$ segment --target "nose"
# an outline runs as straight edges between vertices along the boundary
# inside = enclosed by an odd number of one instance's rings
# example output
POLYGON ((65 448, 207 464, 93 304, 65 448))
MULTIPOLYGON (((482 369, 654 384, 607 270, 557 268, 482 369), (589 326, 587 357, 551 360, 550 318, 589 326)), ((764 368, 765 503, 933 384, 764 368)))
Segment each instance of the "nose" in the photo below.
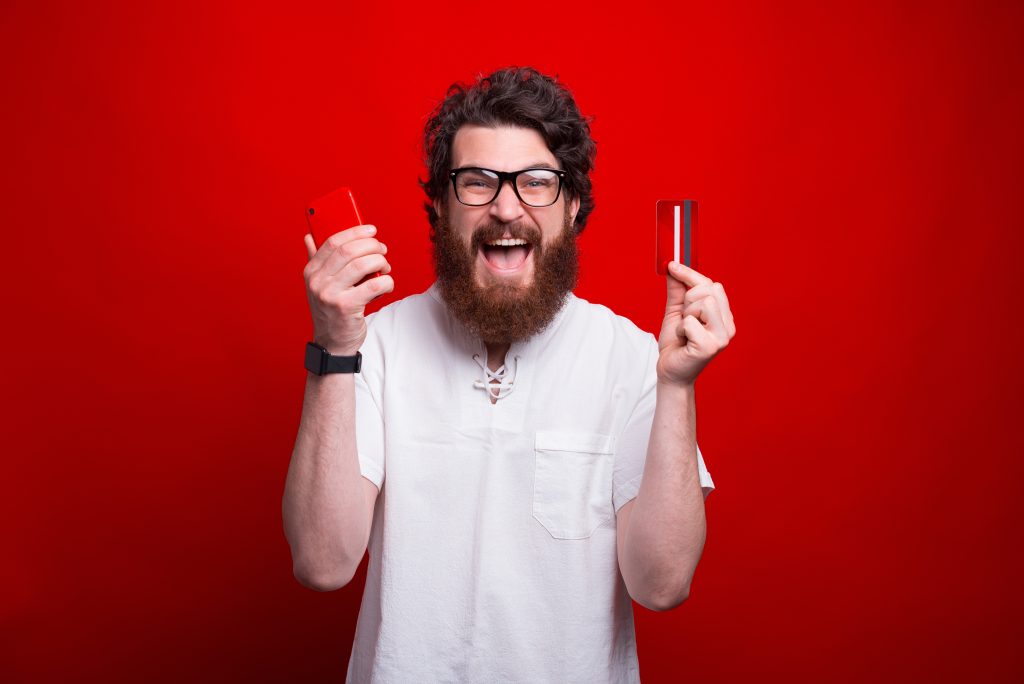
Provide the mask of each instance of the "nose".
POLYGON ((494 219, 503 223, 510 223, 515 221, 521 219, 524 213, 524 208, 516 194, 512 185, 511 180, 502 183, 498 195, 490 205, 489 212, 494 219))

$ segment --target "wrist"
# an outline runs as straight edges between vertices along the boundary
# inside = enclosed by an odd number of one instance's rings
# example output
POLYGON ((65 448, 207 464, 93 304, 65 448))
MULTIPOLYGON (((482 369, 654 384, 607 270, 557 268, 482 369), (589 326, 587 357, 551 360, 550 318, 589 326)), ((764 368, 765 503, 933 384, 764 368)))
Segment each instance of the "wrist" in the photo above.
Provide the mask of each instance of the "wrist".
POLYGON ((350 355, 333 354, 326 348, 316 342, 309 342, 306 346, 304 365, 309 372, 319 376, 336 373, 358 373, 361 369, 362 357, 360 352, 350 355))
POLYGON ((657 381, 656 391, 659 397, 662 396, 671 397, 675 396, 685 399, 692 399, 695 395, 695 384, 691 381, 682 382, 673 380, 664 379, 659 377, 657 381))
POLYGON ((353 345, 350 343, 338 342, 331 340, 322 338, 314 337, 313 342, 327 350, 327 352, 333 356, 355 356, 360 349, 360 345, 353 345))

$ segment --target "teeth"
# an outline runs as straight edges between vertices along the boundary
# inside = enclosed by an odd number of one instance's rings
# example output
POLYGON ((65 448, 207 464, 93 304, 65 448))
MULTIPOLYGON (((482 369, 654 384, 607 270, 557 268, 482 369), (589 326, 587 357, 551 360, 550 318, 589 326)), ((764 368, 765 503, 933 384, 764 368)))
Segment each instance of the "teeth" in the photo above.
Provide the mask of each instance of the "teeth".
POLYGON ((494 240, 485 243, 489 246, 519 246, 528 244, 526 240, 520 239, 500 239, 494 240))

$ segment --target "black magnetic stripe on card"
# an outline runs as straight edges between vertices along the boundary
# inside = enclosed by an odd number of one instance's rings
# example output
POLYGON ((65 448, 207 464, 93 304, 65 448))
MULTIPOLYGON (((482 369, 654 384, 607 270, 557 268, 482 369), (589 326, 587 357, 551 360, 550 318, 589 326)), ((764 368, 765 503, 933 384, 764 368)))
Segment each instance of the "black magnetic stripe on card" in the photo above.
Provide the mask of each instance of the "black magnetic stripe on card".
POLYGON ((684 227, 683 244, 684 251, 683 258, 683 262, 687 267, 691 266, 691 200, 684 200, 683 207, 683 229, 684 227))

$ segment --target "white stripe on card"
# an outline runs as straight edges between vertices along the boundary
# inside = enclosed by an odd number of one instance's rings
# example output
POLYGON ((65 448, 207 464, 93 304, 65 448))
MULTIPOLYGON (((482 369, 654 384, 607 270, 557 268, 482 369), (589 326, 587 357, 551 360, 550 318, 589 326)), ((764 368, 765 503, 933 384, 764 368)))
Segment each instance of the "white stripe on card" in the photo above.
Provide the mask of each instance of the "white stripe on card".
POLYGON ((678 263, 680 260, 680 206, 675 204, 674 209, 674 260, 678 263))

